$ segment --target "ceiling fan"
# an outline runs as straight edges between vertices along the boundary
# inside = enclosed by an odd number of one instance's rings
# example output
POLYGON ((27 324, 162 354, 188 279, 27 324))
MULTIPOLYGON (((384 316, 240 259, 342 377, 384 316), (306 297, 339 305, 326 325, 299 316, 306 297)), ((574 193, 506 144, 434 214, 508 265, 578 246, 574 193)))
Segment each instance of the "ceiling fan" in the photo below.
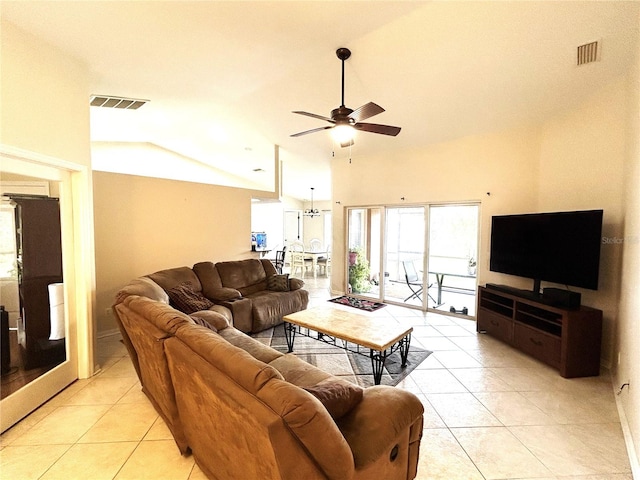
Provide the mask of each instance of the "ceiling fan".
POLYGON ((372 102, 363 105, 355 110, 353 110, 345 106, 344 97, 344 66, 345 62, 351 55, 351 51, 346 48, 339 48, 336 52, 337 57, 342 61, 342 90, 341 105, 337 108, 331 111, 331 118, 316 114, 302 111, 293 111, 292 113, 303 115, 327 121, 333 125, 320 127, 293 134, 290 137, 296 137, 328 129, 333 129, 332 133, 335 139, 340 143, 341 147, 347 147, 354 144, 353 138, 356 131, 362 131, 393 136, 397 136, 401 129, 400 127, 361 122, 385 111, 382 107, 372 102))

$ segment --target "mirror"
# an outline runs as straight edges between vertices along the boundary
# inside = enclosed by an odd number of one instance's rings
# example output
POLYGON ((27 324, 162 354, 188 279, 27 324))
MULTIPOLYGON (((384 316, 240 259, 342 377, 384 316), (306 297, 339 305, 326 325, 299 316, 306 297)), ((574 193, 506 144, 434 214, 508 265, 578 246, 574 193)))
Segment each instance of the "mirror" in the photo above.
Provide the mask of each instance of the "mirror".
POLYGON ((0 332, 3 336, 0 350, 2 361, 1 399, 5 398, 66 360, 64 289, 62 273, 62 259, 59 196, 59 183, 31 177, 3 172, 0 176, 0 189, 2 196, 0 207, 0 290, 2 306, 0 332))

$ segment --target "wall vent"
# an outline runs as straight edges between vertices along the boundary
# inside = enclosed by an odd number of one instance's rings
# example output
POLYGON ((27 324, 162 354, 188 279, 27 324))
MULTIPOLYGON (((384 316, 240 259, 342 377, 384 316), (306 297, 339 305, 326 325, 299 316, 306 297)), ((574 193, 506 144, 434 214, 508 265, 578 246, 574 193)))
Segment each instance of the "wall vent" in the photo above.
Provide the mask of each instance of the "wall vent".
POLYGON ((598 61, 600 60, 600 51, 601 49, 599 40, 585 44, 581 45, 577 47, 577 66, 578 66, 598 61))
POLYGON ((92 95, 90 98, 90 106, 112 108, 127 109, 135 110, 150 101, 149 100, 135 99, 120 97, 101 95, 92 95))

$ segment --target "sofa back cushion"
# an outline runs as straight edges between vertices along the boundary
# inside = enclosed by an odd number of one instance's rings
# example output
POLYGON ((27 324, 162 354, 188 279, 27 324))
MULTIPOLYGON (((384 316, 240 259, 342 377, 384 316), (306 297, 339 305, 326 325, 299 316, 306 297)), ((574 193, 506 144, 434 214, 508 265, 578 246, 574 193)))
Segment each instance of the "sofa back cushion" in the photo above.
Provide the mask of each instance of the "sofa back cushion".
POLYGON ((147 276, 159 285, 166 291, 180 284, 187 282, 191 283, 195 292, 202 292, 202 286, 198 277, 191 268, 184 266, 186 267, 179 267, 158 271, 147 276))
POLYGON ((215 298, 217 290, 223 287, 223 285, 217 270, 213 262, 206 261, 194 264, 193 269, 194 273, 198 276, 202 286, 202 293, 209 298, 215 298))
POLYGON ((215 266, 224 287, 232 288, 241 292, 243 296, 250 295, 258 291, 265 290, 267 276, 262 262, 257 259, 247 259, 238 261, 220 262, 216 263, 215 266))
MULTIPOLYGON (((189 444, 198 458, 201 432, 203 428, 199 419, 208 414, 204 406, 212 409, 210 415, 218 415, 216 429, 216 445, 235 443, 235 452, 229 451, 231 458, 239 457, 245 459, 244 465, 260 464, 260 456, 264 454, 264 464, 268 465, 274 456, 287 462, 305 464, 301 456, 310 456, 328 479, 352 478, 355 466, 351 450, 335 423, 321 403, 311 394, 289 383, 272 367, 254 358, 245 351, 230 344, 219 336, 197 325, 184 325, 177 330, 176 337, 168 341, 167 350, 181 416, 184 420, 189 444), (238 433, 245 430, 249 426, 248 438, 239 443, 244 436, 238 433), (225 440, 220 436, 232 431, 232 438, 225 440), (291 452, 290 444, 298 444, 297 452, 291 452)), ((276 478, 280 477, 247 477, 243 478, 276 478)))
POLYGON ((150 299, 164 303, 169 303, 169 297, 163 288, 151 279, 147 277, 140 277, 132 280, 117 293, 115 303, 121 303, 128 295, 136 295, 150 298, 150 299))
POLYGON ((136 352, 140 380, 145 392, 151 399, 155 407, 167 422, 179 446, 183 449, 186 441, 178 415, 176 402, 163 344, 180 325, 194 324, 190 318, 166 304, 154 301, 145 297, 129 296, 120 304, 116 305, 117 313, 136 352))

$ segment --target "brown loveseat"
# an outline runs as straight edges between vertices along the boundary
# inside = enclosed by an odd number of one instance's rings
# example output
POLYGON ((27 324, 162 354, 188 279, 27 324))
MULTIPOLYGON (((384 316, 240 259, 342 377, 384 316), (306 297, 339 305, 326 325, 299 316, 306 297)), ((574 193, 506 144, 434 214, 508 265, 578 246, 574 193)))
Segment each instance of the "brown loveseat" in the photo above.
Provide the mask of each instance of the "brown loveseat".
POLYGON ((270 279, 288 279, 286 275, 279 275, 271 261, 266 259, 249 259, 247 260, 220 262, 214 264, 210 262, 201 262, 194 265, 193 270, 200 280, 204 296, 229 308, 232 313, 234 327, 246 333, 258 332, 281 323, 284 315, 306 309, 308 302, 308 292, 302 288, 304 282, 297 278, 290 278, 282 285, 270 285, 270 279))
POLYGON ((114 308, 121 331, 145 392, 166 422, 182 452, 192 451, 197 463, 210 479, 291 479, 412 479, 416 476, 419 447, 423 423, 423 407, 417 397, 409 392, 386 386, 377 386, 364 389, 330 375, 290 354, 283 354, 246 335, 229 324, 229 315, 223 311, 207 310, 186 315, 169 306, 167 293, 149 278, 134 280, 119 293, 114 308))

